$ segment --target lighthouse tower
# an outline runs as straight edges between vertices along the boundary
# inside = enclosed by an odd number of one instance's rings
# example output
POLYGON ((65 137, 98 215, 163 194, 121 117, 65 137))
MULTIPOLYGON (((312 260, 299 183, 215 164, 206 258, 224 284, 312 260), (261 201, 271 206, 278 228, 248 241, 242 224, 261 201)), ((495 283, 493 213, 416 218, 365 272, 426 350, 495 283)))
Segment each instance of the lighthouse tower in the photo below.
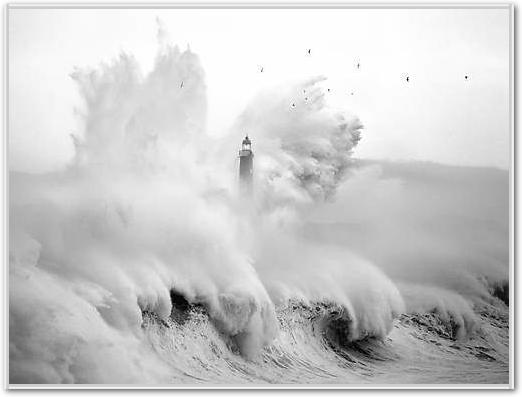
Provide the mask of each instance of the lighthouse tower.
POLYGON ((251 148, 251 141, 247 134, 242 142, 242 146, 239 152, 240 163, 239 164, 239 179, 240 191, 242 195, 246 195, 250 196, 252 194, 253 186, 253 159, 254 155, 251 148))

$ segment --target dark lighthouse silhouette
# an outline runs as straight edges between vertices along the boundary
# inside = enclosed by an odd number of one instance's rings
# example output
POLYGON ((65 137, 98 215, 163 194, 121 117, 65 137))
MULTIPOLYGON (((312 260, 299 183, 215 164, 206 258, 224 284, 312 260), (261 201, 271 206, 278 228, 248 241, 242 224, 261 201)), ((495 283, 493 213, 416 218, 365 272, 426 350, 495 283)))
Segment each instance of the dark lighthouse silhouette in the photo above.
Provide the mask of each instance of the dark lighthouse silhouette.
POLYGON ((247 134, 242 142, 241 150, 239 150, 239 156, 240 160, 239 165, 239 182, 240 194, 247 196, 251 196, 253 189, 253 159, 254 155, 251 146, 251 141, 247 134))

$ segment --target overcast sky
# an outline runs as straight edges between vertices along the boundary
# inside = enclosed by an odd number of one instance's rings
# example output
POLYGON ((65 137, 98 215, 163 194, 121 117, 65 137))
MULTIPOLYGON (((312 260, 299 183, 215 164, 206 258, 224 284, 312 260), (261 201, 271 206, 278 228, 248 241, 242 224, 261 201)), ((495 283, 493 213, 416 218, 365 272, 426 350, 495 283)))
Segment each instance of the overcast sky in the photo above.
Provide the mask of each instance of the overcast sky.
POLYGON ((9 10, 9 148, 11 169, 36 172, 44 172, 60 168, 72 157, 73 149, 69 134, 82 129, 73 109, 81 103, 75 85, 69 75, 75 66, 95 66, 102 61, 108 61, 123 51, 134 54, 145 72, 151 69, 157 48, 157 16, 161 19, 173 42, 183 49, 188 45, 199 55, 206 71, 209 102, 209 133, 224 133, 251 97, 264 87, 309 76, 324 75, 329 79, 323 84, 331 89, 329 100, 332 106, 344 108, 359 116, 365 127, 363 138, 355 153, 359 158, 414 159, 461 165, 509 167, 509 8, 499 9, 347 9, 325 10, 300 9, 244 10, 9 10), (310 47, 312 56, 305 54, 310 47))

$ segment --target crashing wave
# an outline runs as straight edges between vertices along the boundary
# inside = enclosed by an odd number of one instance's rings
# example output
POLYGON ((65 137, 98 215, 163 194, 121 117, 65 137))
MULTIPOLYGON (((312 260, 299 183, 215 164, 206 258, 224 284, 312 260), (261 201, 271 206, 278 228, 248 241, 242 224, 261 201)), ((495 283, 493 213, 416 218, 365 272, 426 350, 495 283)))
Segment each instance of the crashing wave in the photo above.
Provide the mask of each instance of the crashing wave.
MULTIPOLYGON (((288 301, 276 308, 279 332, 274 342, 264 347, 260 355, 245 358, 232 335, 222 332, 203 305, 190 303, 181 295, 174 293, 172 314, 166 322, 149 312, 143 312, 143 329, 150 343, 175 369, 173 377, 181 376, 185 381, 218 383, 230 381, 237 383, 249 382, 262 383, 308 382, 357 383, 373 382, 379 375, 391 383, 398 381, 392 374, 400 372, 401 376, 409 376, 408 357, 415 355, 417 360, 428 363, 436 357, 452 362, 464 376, 470 377, 474 370, 468 367, 469 360, 477 359, 484 363, 506 363, 507 358, 495 344, 494 335, 501 341, 507 337, 507 317, 499 317, 501 328, 491 331, 492 324, 485 321, 476 333, 465 341, 455 339, 455 333, 451 329, 451 321, 445 322, 435 313, 412 315, 402 315, 395 320, 393 331, 387 336, 368 335, 360 339, 354 339, 350 332, 352 325, 347 309, 341 304, 329 301, 312 302, 294 299, 288 301)), ((502 309, 490 306, 482 308, 488 313, 506 313, 502 309)), ((478 384, 486 379, 474 378, 478 384)), ((432 375, 437 379, 435 370, 432 375)), ((448 378, 441 377, 441 382, 448 378)))

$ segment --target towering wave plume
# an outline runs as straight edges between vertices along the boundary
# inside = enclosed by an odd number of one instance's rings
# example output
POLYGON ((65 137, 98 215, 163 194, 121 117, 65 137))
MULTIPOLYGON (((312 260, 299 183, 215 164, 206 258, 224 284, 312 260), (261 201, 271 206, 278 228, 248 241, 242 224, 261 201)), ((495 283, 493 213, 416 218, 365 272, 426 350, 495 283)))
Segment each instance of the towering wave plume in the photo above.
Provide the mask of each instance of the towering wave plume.
POLYGON ((326 102, 324 89, 318 85, 326 78, 316 77, 309 80, 275 88, 259 94, 246 108, 239 117, 234 129, 240 131, 247 131, 256 137, 256 146, 258 154, 256 160, 256 176, 261 187, 259 193, 265 193, 270 198, 277 197, 299 203, 330 198, 334 194, 336 186, 342 179, 351 162, 352 151, 360 139, 363 126, 358 118, 345 111, 333 110, 326 102))
MULTIPOLYGON (((502 202, 488 219, 496 228, 487 252, 478 250, 473 262, 460 266, 458 282, 451 284, 444 274, 450 266, 437 264, 426 279, 416 278, 411 256, 392 255, 390 263, 371 250, 393 253, 376 226, 394 224, 402 234, 422 229, 415 219, 405 222, 400 202, 406 195, 400 178, 412 179, 405 173, 390 177, 375 172, 375 165, 355 163, 351 156, 361 136, 362 124, 355 116, 330 108, 320 85, 321 77, 261 92, 242 112, 226 137, 207 137, 205 78, 198 56, 189 49, 181 51, 167 43, 165 30, 159 29, 160 47, 153 70, 144 76, 134 58, 126 54, 95 69, 76 69, 72 75, 84 99, 83 130, 73 136, 76 152, 74 162, 62 172, 37 176, 12 172, 10 180, 10 322, 10 383, 48 383, 293 382, 361 382, 369 374, 383 373, 375 367, 374 356, 386 363, 398 359, 387 339, 393 337, 407 352, 425 341, 410 340, 411 325, 396 320, 407 313, 410 323, 441 322, 441 344, 479 328, 473 305, 481 300, 497 306, 480 277, 499 282, 505 280, 502 244, 497 235, 504 233, 502 202), (235 194, 235 171, 222 158, 231 154, 245 131, 253 137, 255 156, 255 199, 248 202, 235 194), (485 256, 498 262, 493 272, 485 272, 485 256), (374 215, 365 202, 384 203, 374 215), (438 316, 416 318, 439 309, 438 316), (367 229, 354 227, 356 217, 367 229), (330 235, 336 223, 340 226, 336 235, 330 235), (214 146, 201 144, 212 139, 214 146)), ((482 210, 499 199, 490 197, 469 211, 470 227, 480 224, 482 210)), ((461 250, 441 239, 439 244, 464 258, 461 250)), ((433 202, 431 210, 445 211, 452 206, 433 202)), ((426 198, 420 193, 411 199, 412 209, 426 198)), ((503 360, 503 349, 493 359, 503 360)), ((499 181, 496 175, 485 186, 499 181)), ((417 272, 427 269, 419 262, 417 272)))
MULTIPOLYGON (((39 382, 100 381, 98 372, 115 375, 110 381, 143 381, 139 368, 132 368, 141 353, 133 348, 136 356, 130 360, 104 359, 103 349, 98 352, 99 363, 89 363, 92 372, 76 365, 86 357, 77 353, 78 345, 85 349, 96 348, 83 334, 99 325, 112 330, 113 334, 145 349, 141 328, 143 310, 152 310, 161 318, 167 318, 171 311, 170 289, 180 291, 192 302, 204 304, 219 330, 238 338, 237 342, 246 352, 252 343, 261 345, 275 334, 275 316, 273 306, 262 284, 237 241, 232 209, 222 203, 206 200, 208 165, 194 163, 201 133, 205 130, 206 107, 204 75, 197 56, 189 50, 181 52, 175 47, 165 47, 158 55, 154 70, 143 79, 132 56, 123 55, 112 63, 91 71, 76 70, 73 75, 85 99, 85 129, 83 136, 75 138, 77 153, 75 164, 62 173, 35 180, 30 176, 14 174, 11 198, 11 302, 11 359, 15 365, 25 357, 27 365, 44 367, 45 371, 32 368, 11 371, 12 381, 39 382), (58 316, 63 318, 62 334, 71 341, 71 346, 60 346, 61 352, 51 351, 49 357, 42 355, 40 345, 53 346, 48 341, 54 337, 44 325, 58 316), (82 317, 82 304, 98 319, 79 333, 76 316, 82 317), (30 277, 38 287, 27 291, 22 288, 24 277, 30 277), (121 378, 112 366, 115 360, 121 365, 130 367, 121 378), (60 371, 56 369, 55 356, 74 355, 74 359, 60 363, 60 371), (49 296, 48 301, 38 296, 38 289, 44 289, 49 296), (33 305, 17 305, 23 299, 28 300, 34 299, 33 305), (17 337, 20 323, 27 335, 17 337), (62 288, 44 287, 44 283, 56 283, 62 288), (69 306, 76 300, 81 303, 75 311, 69 306), (36 322, 22 321, 33 317, 39 318, 36 322), (50 304, 63 299, 63 305, 50 304)), ((116 345, 125 346, 124 341, 114 341, 116 345)))
POLYGON ((123 54, 111 64, 103 65, 97 70, 75 70, 71 76, 77 82, 85 104, 84 124, 86 128, 82 137, 75 137, 76 159, 80 164, 87 165, 103 164, 112 167, 122 165, 136 167, 161 165, 156 156, 161 154, 162 148, 167 145, 170 151, 176 145, 185 144, 206 130, 206 90, 203 70, 197 56, 188 49, 182 52, 177 48, 166 45, 161 49, 157 56, 154 70, 148 75, 143 77, 136 60, 130 55, 123 54))

